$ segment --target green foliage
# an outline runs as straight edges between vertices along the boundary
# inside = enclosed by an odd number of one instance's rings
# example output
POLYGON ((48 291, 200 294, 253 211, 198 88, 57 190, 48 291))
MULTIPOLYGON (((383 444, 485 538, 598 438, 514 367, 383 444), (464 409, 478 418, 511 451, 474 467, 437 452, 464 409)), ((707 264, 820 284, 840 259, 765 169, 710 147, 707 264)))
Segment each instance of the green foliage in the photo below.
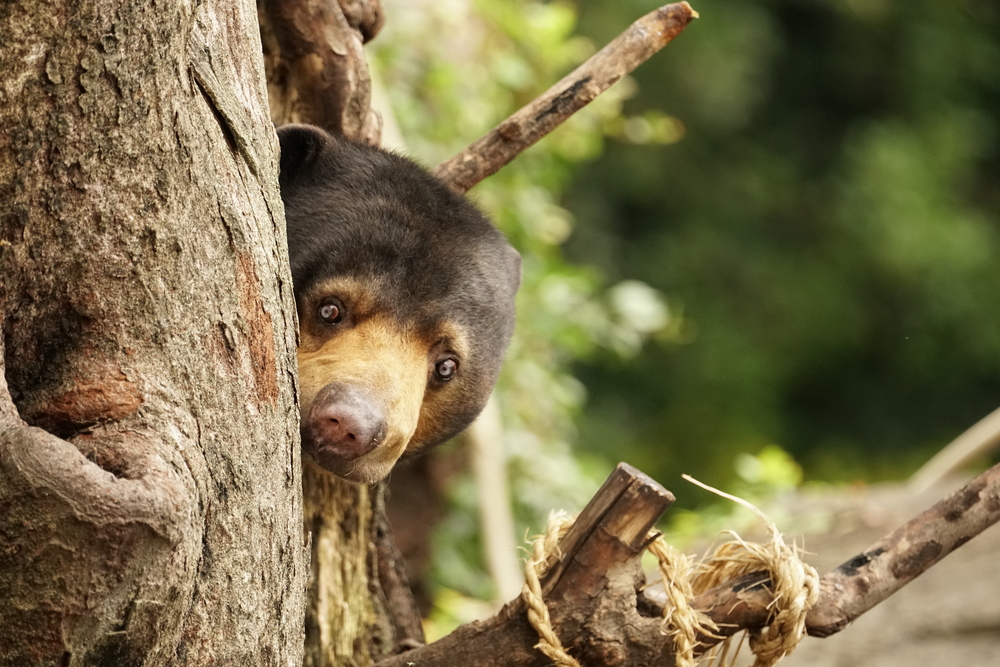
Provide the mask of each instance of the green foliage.
MULTIPOLYGON (((579 365, 578 372, 591 397, 581 422, 581 446, 592 452, 614 451, 672 487, 678 473, 688 471, 718 486, 737 482, 730 464, 736 455, 776 441, 804 464, 808 478, 869 479, 907 474, 936 449, 996 407, 1000 393, 1000 159, 1000 8, 991 2, 738 0, 698 0, 701 17, 673 44, 635 73, 641 91, 625 107, 633 115, 655 110, 675 116, 684 127, 683 140, 665 147, 613 145, 576 180, 567 204, 579 221, 568 254, 614 278, 637 278, 665 292, 674 306, 683 305, 686 322, 684 345, 647 346, 633 362, 605 357, 579 365)), ((653 2, 581 4, 581 29, 601 42, 611 37, 634 15, 653 8, 653 2)), ((680 500, 690 506, 705 498, 697 492, 680 500)))
MULTIPOLYGON (((680 331, 680 322, 657 291, 631 278, 610 287, 597 271, 565 262, 561 247, 573 230, 573 216, 558 203, 579 163, 595 158, 603 148, 605 134, 630 137, 630 142, 670 140, 673 126, 655 113, 622 120, 621 103, 636 88, 626 79, 470 193, 523 255, 523 278, 518 303, 518 324, 498 388, 506 424, 509 468, 518 524, 539 531, 550 509, 580 510, 609 471, 608 463, 572 453, 570 446, 576 435, 574 420, 584 405, 585 391, 569 370, 570 364, 602 350, 612 356, 635 355, 648 337, 666 339, 680 331)), ((372 53, 411 154, 429 165, 445 159, 490 130, 495 124, 530 101, 594 51, 589 40, 574 36, 576 12, 570 4, 522 0, 484 1, 471 3, 385 3, 389 20, 372 53)), ((462 479, 452 489, 453 511, 440 527, 435 569, 444 595, 453 602, 456 595, 491 596, 480 561, 474 490, 470 479, 462 479)), ((462 613, 451 603, 443 604, 439 622, 447 625, 451 615, 462 613)))
MULTIPOLYGON (((998 404, 1000 371, 1000 6, 988 0, 810 0, 697 0, 701 17, 665 51, 471 193, 522 252, 525 266, 517 332, 499 388, 505 414, 518 519, 536 531, 549 508, 579 509, 616 460, 627 460, 675 490, 682 508, 703 507, 710 497, 677 481, 681 471, 752 500, 788 489, 802 479, 869 479, 902 475, 998 404)), ((373 50, 411 153, 431 165, 452 155, 540 92, 655 4, 647 0, 594 0, 574 5, 530 0, 423 2, 386 1, 388 24, 373 50)), ((460 594, 482 594, 471 485, 459 483, 438 560, 443 582, 460 594)), ((674 509, 674 530, 703 529, 730 510, 717 504, 697 515, 674 509)))

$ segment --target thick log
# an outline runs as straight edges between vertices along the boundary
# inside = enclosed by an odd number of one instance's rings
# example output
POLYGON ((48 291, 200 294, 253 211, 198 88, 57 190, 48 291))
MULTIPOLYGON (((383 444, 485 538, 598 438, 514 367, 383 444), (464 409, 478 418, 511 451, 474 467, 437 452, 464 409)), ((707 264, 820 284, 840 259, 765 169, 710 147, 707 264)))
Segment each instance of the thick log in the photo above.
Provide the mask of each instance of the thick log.
POLYGON ((550 132, 570 116, 651 57, 679 34, 697 14, 685 1, 664 6, 644 16, 588 60, 533 101, 506 119, 485 136, 434 169, 434 174, 457 192, 463 193, 513 160, 516 156, 550 132))
POLYGON ((278 185, 277 144, 268 120, 253 5, 246 2, 149 3, 144 0, 58 1, 5 3, 0 13, 0 72, 0 323, 0 667, 99 665, 290 667, 301 663, 306 557, 301 536, 299 429, 294 399, 295 347, 294 308, 278 185))
MULTIPOLYGON (((559 545, 559 556, 540 579, 554 626, 565 648, 585 665, 670 665, 671 643, 661 631, 662 619, 643 616, 636 610, 637 589, 643 583, 640 561, 649 530, 673 501, 673 496, 650 478, 626 464, 620 464, 586 507, 559 545)), ((527 622, 525 602, 519 596, 491 619, 462 626, 452 634, 432 644, 379 662, 377 667, 404 667, 412 664, 429 667, 473 664, 482 667, 545 665, 552 662, 535 647, 539 635, 527 622)))

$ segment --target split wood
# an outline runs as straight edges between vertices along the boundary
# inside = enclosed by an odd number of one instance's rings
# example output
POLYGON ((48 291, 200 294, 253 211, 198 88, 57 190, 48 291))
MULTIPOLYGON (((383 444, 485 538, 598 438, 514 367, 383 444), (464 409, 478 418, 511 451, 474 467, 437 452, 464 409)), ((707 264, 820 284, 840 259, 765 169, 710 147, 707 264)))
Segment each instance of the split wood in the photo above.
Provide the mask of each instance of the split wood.
POLYGON ((433 173, 458 193, 463 193, 513 160, 516 156, 550 132, 574 113, 648 59, 676 37, 698 15, 685 1, 663 6, 639 19, 614 40, 536 99, 503 121, 489 133, 435 168, 433 173))
MULTIPOLYGON (((643 615, 636 607, 636 592, 643 582, 640 560, 650 529, 675 498, 648 476, 622 463, 611 475, 558 544, 562 558, 554 558, 540 581, 542 595, 548 604, 552 624, 565 648, 587 666, 661 664, 661 656, 672 655, 672 641, 661 631, 663 618, 643 615)), ((490 619, 465 625, 439 641, 379 662, 378 667, 475 665, 479 667, 497 667, 552 664, 546 656, 534 648, 539 637, 528 621, 523 596, 519 596, 490 619)))
POLYGON ((258 0, 260 25, 272 119, 278 123, 297 122, 312 124, 362 143, 378 145, 381 137, 381 117, 370 108, 371 81, 362 45, 377 34, 385 20, 379 0, 258 0))
MULTIPOLYGON (((662 605, 639 591, 645 586, 638 561, 649 530, 674 499, 671 494, 647 476, 625 464, 619 465, 574 523, 560 543, 561 558, 550 565, 541 582, 554 627, 564 647, 587 666, 675 665, 673 641, 661 632, 662 605)), ((805 620, 809 635, 823 637, 834 634, 1000 518, 1000 465, 996 466, 821 579, 820 599, 805 620)), ((402 667, 411 664, 427 667, 467 664, 488 667, 549 665, 549 659, 533 648, 539 637, 527 621, 525 601, 519 596, 490 619, 465 625, 435 643, 381 661, 377 667, 402 667)), ((699 636, 698 654, 741 630, 765 627, 771 619, 774 599, 768 574, 751 573, 696 597, 690 605, 705 612, 719 629, 699 636)))

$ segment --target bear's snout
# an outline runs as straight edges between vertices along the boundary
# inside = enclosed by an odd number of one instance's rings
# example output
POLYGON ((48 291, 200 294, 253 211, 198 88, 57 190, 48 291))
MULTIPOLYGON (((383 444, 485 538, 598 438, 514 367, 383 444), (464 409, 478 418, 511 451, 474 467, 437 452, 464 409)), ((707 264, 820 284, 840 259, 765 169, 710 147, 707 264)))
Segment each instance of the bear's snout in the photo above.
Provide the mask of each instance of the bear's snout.
POLYGON ((377 447, 386 437, 387 426, 385 413, 378 401, 364 390, 354 385, 339 383, 333 383, 325 387, 314 401, 307 421, 307 427, 315 456, 320 459, 332 456, 343 462, 353 461, 377 447))

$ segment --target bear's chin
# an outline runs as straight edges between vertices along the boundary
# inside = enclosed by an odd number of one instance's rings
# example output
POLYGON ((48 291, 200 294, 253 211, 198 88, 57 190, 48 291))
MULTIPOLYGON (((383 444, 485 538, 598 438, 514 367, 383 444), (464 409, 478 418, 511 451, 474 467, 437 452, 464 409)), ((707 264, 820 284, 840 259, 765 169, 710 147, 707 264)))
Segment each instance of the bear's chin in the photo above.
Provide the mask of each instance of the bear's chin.
POLYGON ((307 452, 306 456, 321 468, 347 481, 362 484, 374 484, 385 478, 391 470, 398 457, 391 460, 379 460, 369 454, 353 460, 346 460, 334 452, 328 447, 323 447, 316 451, 307 452))

